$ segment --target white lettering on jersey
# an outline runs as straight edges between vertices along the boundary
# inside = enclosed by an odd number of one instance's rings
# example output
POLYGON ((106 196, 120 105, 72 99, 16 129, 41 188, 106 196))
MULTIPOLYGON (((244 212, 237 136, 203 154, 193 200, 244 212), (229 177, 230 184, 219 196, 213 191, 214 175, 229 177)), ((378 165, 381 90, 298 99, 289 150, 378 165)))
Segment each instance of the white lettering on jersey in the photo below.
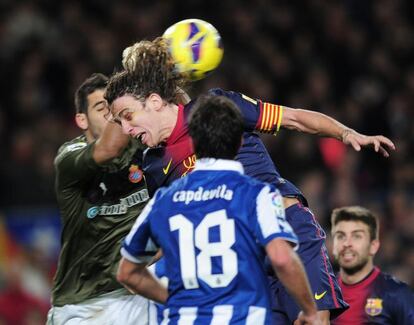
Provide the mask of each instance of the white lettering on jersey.
POLYGON ((216 188, 212 189, 204 189, 203 187, 199 187, 196 191, 176 191, 172 197, 172 202, 183 202, 187 205, 193 201, 206 201, 216 199, 224 199, 230 201, 233 197, 233 191, 227 187, 224 183, 216 188))
POLYGON ((87 218, 92 219, 98 215, 121 215, 126 213, 130 207, 134 206, 138 204, 146 201, 149 199, 149 195, 147 189, 142 189, 142 190, 135 192, 124 198, 121 198, 119 204, 112 205, 108 205, 96 206, 90 208, 87 212, 87 218))

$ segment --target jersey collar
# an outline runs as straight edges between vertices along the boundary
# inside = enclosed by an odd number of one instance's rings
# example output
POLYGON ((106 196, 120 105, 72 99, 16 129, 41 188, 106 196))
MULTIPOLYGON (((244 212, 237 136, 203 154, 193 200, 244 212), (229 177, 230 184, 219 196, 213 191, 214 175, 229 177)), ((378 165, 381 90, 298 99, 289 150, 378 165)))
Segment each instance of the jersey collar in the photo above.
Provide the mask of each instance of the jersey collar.
POLYGON ((196 162, 194 171, 203 170, 215 170, 220 171, 218 170, 235 171, 241 173, 239 174, 244 174, 244 169, 241 163, 237 161, 233 160, 221 159, 207 158, 203 158, 201 159, 197 159, 196 162))
POLYGON ((183 134, 186 134, 187 130, 187 126, 185 125, 184 110, 184 105, 180 104, 178 106, 177 121, 175 126, 171 134, 165 142, 167 146, 175 143, 179 139, 181 138, 183 134))

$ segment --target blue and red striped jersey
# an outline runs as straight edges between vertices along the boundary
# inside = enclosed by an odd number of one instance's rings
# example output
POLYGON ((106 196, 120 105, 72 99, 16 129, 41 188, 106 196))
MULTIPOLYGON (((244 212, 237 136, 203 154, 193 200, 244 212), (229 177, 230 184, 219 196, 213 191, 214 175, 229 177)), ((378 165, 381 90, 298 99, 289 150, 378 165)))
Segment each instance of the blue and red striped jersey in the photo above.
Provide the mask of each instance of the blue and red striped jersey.
POLYGON ((369 275, 363 280, 355 284, 350 285, 344 283, 340 276, 338 278, 344 299, 351 307, 337 318, 331 322, 334 325, 344 325, 387 324, 410 325, 414 324, 414 297, 413 293, 409 287, 388 274, 381 272, 376 266, 369 275))
MULTIPOLYGON (((292 196, 299 197, 306 205, 306 201, 298 188, 280 175, 265 147, 258 133, 267 133, 276 134, 279 129, 283 112, 282 106, 267 103, 250 98, 240 93, 216 88, 208 91, 209 95, 226 96, 238 105, 244 119, 245 127, 242 146, 236 158, 243 165, 246 175, 253 177, 261 181, 273 184, 277 187, 283 196, 292 196)), ((147 185, 151 195, 160 187, 167 186, 175 180, 188 174, 194 168, 196 159, 193 148, 191 139, 188 133, 188 118, 195 100, 184 106, 180 105, 176 125, 171 135, 164 144, 154 148, 148 148, 144 155, 143 167, 146 177, 147 185)))

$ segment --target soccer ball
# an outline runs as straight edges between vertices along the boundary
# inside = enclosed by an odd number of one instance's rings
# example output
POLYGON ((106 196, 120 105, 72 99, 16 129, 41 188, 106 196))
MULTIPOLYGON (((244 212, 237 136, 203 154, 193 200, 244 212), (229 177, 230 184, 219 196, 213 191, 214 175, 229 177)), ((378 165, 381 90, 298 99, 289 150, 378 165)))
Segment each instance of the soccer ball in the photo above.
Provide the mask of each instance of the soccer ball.
POLYGON ((205 77, 219 65, 223 56, 223 50, 221 42, 221 38, 217 30, 208 22, 198 19, 187 19, 176 23, 168 28, 162 36, 167 40, 170 52, 176 64, 178 71, 186 75, 189 79, 193 81, 201 79, 205 77))

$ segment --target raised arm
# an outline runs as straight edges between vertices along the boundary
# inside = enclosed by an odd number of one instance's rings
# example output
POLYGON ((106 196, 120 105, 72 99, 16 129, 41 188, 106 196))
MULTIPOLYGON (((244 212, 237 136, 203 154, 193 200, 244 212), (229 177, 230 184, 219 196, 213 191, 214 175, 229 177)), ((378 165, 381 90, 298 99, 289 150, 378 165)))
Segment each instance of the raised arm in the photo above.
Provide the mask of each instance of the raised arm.
POLYGON ((93 153, 93 158, 97 164, 101 164, 106 162, 119 156, 127 145, 129 140, 129 136, 122 133, 122 129, 120 125, 108 121, 102 134, 96 141, 93 153))
POLYGON ((373 147, 376 152, 380 152, 383 156, 388 157, 389 155, 389 150, 395 150, 395 146, 391 140, 381 135, 369 136, 359 133, 336 120, 324 114, 318 112, 301 109, 295 109, 284 106, 281 124, 282 127, 295 130, 302 132, 335 138, 345 144, 350 145, 357 151, 361 151, 361 147, 373 147))

